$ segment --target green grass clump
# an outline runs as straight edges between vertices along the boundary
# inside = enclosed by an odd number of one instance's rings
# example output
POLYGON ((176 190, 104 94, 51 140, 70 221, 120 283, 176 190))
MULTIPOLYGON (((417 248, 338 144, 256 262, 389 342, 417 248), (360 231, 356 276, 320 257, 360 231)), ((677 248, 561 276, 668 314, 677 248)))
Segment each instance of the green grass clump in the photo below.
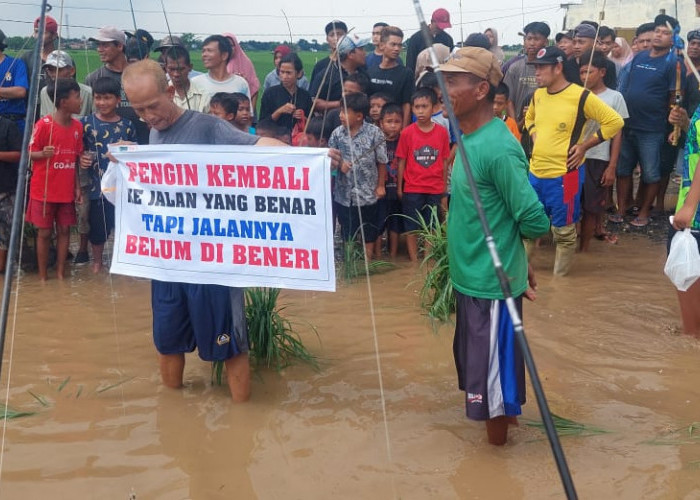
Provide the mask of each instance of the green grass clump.
MULTIPOLYGON (((553 422, 558 435, 561 436, 577 436, 581 437, 597 435, 609 433, 609 431, 581 423, 552 414, 553 422)), ((537 428, 544 432, 545 430, 543 422, 537 421, 526 421, 526 426, 537 428)))
MULTIPOLYGON (((351 282, 357 278, 366 274, 365 261, 365 255, 361 244, 357 240, 354 240, 343 243, 343 261, 338 270, 341 277, 347 282, 351 282)), ((394 264, 381 260, 372 260, 368 263, 369 275, 378 274, 395 268, 394 264)))
MULTIPOLYGON (((309 352, 294 329, 292 323, 282 315, 286 307, 281 307, 277 304, 280 289, 272 288, 249 288, 245 290, 246 300, 246 314, 251 360, 255 365, 273 369, 279 371, 298 361, 309 364, 315 369, 319 368, 317 358, 309 352)), ((224 376, 224 362, 218 360, 212 364, 211 378, 213 383, 223 386, 224 376)), ((314 327, 310 328, 317 333, 314 327)))
POLYGON ((660 435, 653 439, 643 442, 644 444, 657 445, 675 445, 700 444, 700 422, 694 422, 689 425, 674 429, 667 429, 660 435))
POLYGON ((425 252, 421 265, 427 272, 420 292, 421 306, 431 318, 444 322, 449 321, 450 317, 456 310, 456 301, 450 276, 447 243, 447 223, 440 220, 438 207, 432 207, 428 221, 419 213, 416 222, 420 225, 416 233, 418 238, 424 242, 425 252))

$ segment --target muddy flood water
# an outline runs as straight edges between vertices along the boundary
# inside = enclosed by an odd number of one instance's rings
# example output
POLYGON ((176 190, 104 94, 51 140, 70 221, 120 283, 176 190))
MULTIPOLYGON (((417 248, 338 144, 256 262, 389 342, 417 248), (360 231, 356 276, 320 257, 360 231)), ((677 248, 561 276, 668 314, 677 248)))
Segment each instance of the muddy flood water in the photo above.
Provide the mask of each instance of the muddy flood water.
MULTIPOLYGON (((232 405, 226 387, 212 385, 210 365, 188 355, 184 391, 169 390, 161 386, 151 336, 150 283, 121 276, 92 275, 88 267, 74 268, 70 279, 41 286, 32 273, 21 278, 14 344, 11 317, 2 375, 3 400, 11 353, 10 408, 37 413, 7 421, 0 499, 172 499, 393 499, 564 498, 548 443, 539 429, 525 424, 540 418, 530 387, 520 427, 511 431, 509 444, 500 449, 487 445, 483 425, 465 420, 463 394, 458 392, 451 350, 453 327, 447 324, 436 331, 418 306, 419 272, 403 263, 400 268, 372 279, 386 406, 388 439, 382 411, 366 283, 340 284, 337 293, 283 292, 281 299, 307 346, 321 359, 321 371, 298 365, 281 372, 256 370, 249 404, 232 405), (318 329, 318 340, 306 323, 318 329)), ((675 290, 662 273, 665 246, 643 236, 623 235, 616 246, 594 241, 592 254, 579 256, 571 277, 552 279, 553 248, 541 248, 534 261, 539 283, 538 301, 525 305, 525 327, 553 413, 608 432, 599 435, 561 437, 580 498, 700 499, 700 343, 680 335, 675 290)))

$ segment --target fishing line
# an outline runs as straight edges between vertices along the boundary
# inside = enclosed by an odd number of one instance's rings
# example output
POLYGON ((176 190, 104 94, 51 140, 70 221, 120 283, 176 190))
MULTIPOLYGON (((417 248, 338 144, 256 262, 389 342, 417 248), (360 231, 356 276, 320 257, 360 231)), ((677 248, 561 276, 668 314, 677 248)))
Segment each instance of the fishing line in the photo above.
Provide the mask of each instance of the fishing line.
MULTIPOLYGON (((353 165, 351 168, 357 208, 362 248, 364 259, 365 276, 366 280, 375 356, 377 370, 380 399, 383 421, 387 458, 390 464, 393 464, 392 450, 391 446, 382 370, 382 366, 379 347, 372 287, 370 277, 368 257, 366 247, 366 241, 363 227, 364 225, 359 198, 359 194, 355 164, 357 160, 354 149, 352 136, 347 118, 345 127, 348 134, 348 144, 350 151, 351 162, 353 165)), ((341 90, 343 86, 343 69, 340 63, 340 54, 338 57, 338 64, 341 90)), ((346 117, 348 111, 345 92, 343 91, 341 95, 342 104, 346 117)), ((395 483, 395 479, 393 474, 391 474, 391 483, 394 498, 398 498, 395 483)))
MULTIPOLYGON (((502 264, 489 223, 486 217, 480 195, 467 156, 462 139, 457 141, 459 155, 464 167, 471 194, 485 239, 513 325, 531 380, 547 435, 567 498, 571 500, 577 499, 575 488, 552 418, 547 401, 524 330, 523 325, 511 292, 509 279, 504 270, 502 264)), ((430 54, 440 89, 445 97, 443 105, 448 115, 453 130, 459 131, 460 127, 453 109, 443 75, 439 68, 439 62, 433 46, 433 42, 419 0, 413 0, 414 6, 425 42, 430 54)))
MULTIPOLYGON (((1 374, 6 332, 13 273, 12 271, 17 253, 20 257, 17 264, 15 296, 8 367, 4 414, 0 450, 0 485, 2 481, 2 475, 4 460, 10 387, 12 370, 20 286, 22 248, 20 242, 23 241, 25 225, 24 220, 24 204, 28 187, 27 178, 27 173, 29 162, 29 146, 33 121, 36 111, 40 73, 41 47, 38 43, 34 49, 32 64, 32 79, 30 83, 28 99, 28 107, 25 117, 25 126, 23 137, 13 212, 11 233, 8 248, 5 279, 3 285, 3 291, 0 315, 0 376, 1 374)), ((45 14, 49 10, 47 0, 43 0, 39 22, 38 33, 43 33, 45 29, 45 14)))
MULTIPOLYGON (((44 196, 42 208, 42 217, 46 218, 46 209, 48 193, 48 186, 49 168, 51 163, 50 158, 46 158, 45 171, 45 175, 44 196)), ((58 24, 58 41, 56 50, 60 51, 61 45, 61 35, 63 15, 64 0, 61 0, 60 12, 58 24)), ((56 75, 54 82, 54 87, 53 98, 54 108, 56 111, 58 107, 56 102, 58 74, 59 69, 57 57, 56 75)), ((48 145, 52 147, 52 141, 55 124, 55 116, 52 118, 49 130, 49 136, 48 145)), ((39 34, 41 38, 37 40, 37 44, 40 48, 38 49, 43 52, 43 39, 46 33, 42 32, 39 34)), ((59 151, 54 151, 54 157, 58 152, 59 151)))

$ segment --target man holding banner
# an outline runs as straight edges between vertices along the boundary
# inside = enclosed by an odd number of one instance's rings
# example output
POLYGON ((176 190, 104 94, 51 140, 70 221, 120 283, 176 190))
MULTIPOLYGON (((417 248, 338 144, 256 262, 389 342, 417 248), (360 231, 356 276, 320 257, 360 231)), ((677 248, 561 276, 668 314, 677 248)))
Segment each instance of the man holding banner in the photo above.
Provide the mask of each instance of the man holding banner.
MULTIPOLYGON (((208 361, 225 361, 227 381, 234 402, 245 402, 250 396, 250 372, 248 356, 248 342, 243 289, 218 285, 169 282, 152 280, 153 336, 160 359, 160 369, 163 382, 167 387, 178 388, 182 386, 185 361, 184 354, 197 348, 201 358, 208 361)), ((144 60, 128 66, 124 71, 122 79, 124 89, 133 108, 151 129, 150 144, 197 144, 279 146, 285 145, 274 139, 261 138, 240 132, 218 118, 179 108, 173 101, 174 88, 168 86, 165 73, 154 60, 144 60)))

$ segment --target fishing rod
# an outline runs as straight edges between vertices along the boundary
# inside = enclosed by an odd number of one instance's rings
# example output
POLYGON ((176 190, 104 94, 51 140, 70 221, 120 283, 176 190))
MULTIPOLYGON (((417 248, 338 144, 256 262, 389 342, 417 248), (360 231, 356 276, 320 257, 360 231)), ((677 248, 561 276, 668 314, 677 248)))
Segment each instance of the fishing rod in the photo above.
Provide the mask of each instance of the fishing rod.
MULTIPOLYGON (((573 500, 578 498, 562 447, 558 437, 547 401, 524 330, 522 322, 513 297, 508 278, 503 268, 488 221, 486 217, 481 199, 468 159, 462 140, 457 140, 458 152, 465 169, 470 190, 485 239, 513 325, 516 336, 521 348, 535 394, 545 429, 567 498, 573 500)), ((433 47, 433 41, 420 4, 420 0, 413 0, 414 6, 424 40, 429 51, 440 89, 444 97, 444 105, 448 115, 450 124, 454 131, 459 131, 460 127, 452 106, 444 78, 439 68, 440 62, 433 47)))
MULTIPOLYGON (((22 145, 15 196, 10 239, 7 256, 6 274, 3 286, 2 299, 0 307, 0 379, 2 374, 2 365, 6 334, 10 297, 13 281, 13 267, 19 248, 19 239, 23 221, 25 201, 25 191, 29 161, 29 145, 33 129, 33 121, 39 89, 39 79, 42 45, 39 40, 35 45, 32 60, 32 80, 30 84, 22 145)), ((42 0, 41 11, 39 19, 38 33, 42 36, 45 30, 45 15, 51 9, 46 0, 42 0)), ((21 263, 17 262, 17 275, 21 263)))

